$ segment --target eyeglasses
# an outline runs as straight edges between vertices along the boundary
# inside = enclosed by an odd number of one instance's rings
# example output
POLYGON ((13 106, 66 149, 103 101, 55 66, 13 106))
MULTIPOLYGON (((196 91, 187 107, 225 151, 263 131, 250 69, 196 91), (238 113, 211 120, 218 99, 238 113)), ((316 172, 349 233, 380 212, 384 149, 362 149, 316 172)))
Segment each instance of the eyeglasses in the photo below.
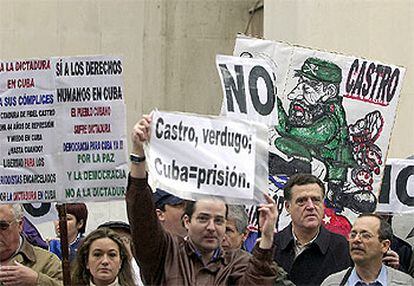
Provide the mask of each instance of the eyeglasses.
POLYGON ((17 221, 14 220, 10 221, 0 220, 0 230, 4 230, 3 231, 7 230, 10 226, 12 224, 17 221))
POLYGON ((366 231, 358 232, 352 231, 349 235, 349 239, 354 240, 358 235, 361 239, 362 240, 367 241, 373 238, 374 236, 374 235, 366 231))

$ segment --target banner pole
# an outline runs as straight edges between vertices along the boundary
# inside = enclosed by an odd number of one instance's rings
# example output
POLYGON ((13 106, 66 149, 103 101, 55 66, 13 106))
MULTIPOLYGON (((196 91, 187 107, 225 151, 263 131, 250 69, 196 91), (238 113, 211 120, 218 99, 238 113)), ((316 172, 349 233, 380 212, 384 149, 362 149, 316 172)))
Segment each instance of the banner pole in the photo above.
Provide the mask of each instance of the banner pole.
POLYGON ((68 238, 67 225, 66 208, 66 204, 57 204, 56 206, 58 211, 59 219, 60 242, 61 242, 62 263, 63 275, 63 282, 64 286, 71 286, 70 268, 69 253, 69 247, 68 238))

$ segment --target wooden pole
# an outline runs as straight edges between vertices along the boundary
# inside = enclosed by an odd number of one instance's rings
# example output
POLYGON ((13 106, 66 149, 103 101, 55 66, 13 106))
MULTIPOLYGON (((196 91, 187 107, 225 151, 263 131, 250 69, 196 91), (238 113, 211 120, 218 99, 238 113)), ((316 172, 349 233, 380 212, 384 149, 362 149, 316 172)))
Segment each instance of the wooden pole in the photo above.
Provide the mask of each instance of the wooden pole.
POLYGON ((67 225, 66 208, 66 204, 57 204, 56 206, 58 211, 59 219, 59 227, 61 247, 62 259, 63 278, 63 282, 64 286, 72 286, 70 274, 69 248, 68 237, 67 225))

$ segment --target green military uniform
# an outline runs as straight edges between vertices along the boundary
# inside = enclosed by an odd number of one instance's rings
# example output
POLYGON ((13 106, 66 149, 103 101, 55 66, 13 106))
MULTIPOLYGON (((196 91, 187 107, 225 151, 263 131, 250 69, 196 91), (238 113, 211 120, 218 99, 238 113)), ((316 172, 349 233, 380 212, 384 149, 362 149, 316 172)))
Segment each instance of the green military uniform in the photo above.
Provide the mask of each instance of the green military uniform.
POLYGON ((376 204, 376 198, 372 193, 361 189, 356 190, 344 189, 344 184, 347 180, 348 170, 357 166, 349 139, 348 127, 345 110, 342 104, 342 97, 338 96, 340 83, 342 79, 342 71, 336 64, 315 58, 308 58, 297 73, 303 78, 291 92, 297 94, 290 107, 289 116, 284 109, 281 100, 277 97, 279 124, 276 129, 280 136, 274 142, 276 148, 288 156, 308 162, 314 158, 322 162, 325 166, 327 171, 325 179, 328 183, 328 193, 325 201, 328 206, 341 212, 345 206, 356 212, 371 212, 375 210, 376 204))
MULTIPOLYGON (((312 158, 316 158, 324 163, 327 169, 327 181, 346 181, 348 168, 355 166, 356 164, 352 155, 352 150, 348 139, 349 138, 345 111, 342 105, 342 97, 337 96, 328 100, 323 103, 324 114, 310 125, 304 126, 295 126, 289 122, 288 117, 278 97, 278 108, 279 124, 276 129, 281 137, 275 139, 275 146, 281 151, 289 156, 298 157, 311 161, 312 158)), ((341 81, 341 71, 339 67, 334 64, 314 58, 307 59, 298 73, 310 79, 328 83, 339 84, 341 81)))

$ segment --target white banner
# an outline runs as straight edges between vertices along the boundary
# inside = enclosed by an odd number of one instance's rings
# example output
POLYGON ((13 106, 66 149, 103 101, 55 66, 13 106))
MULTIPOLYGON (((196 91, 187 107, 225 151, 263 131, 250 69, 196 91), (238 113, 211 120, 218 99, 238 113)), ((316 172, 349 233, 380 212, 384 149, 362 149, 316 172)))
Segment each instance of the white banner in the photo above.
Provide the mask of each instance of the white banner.
MULTIPOLYGON (((296 46, 285 43, 239 36, 235 45, 234 56, 263 60, 267 63, 263 69, 272 68, 276 76, 273 100, 261 101, 263 110, 249 109, 257 113, 249 117, 252 121, 261 116, 266 120, 265 111, 269 109, 265 102, 275 102, 276 107, 270 109, 278 114, 278 123, 269 125, 269 163, 270 191, 282 206, 283 200, 283 185, 292 174, 303 172, 314 174, 326 183, 326 216, 325 225, 332 230, 338 229, 347 224, 341 233, 346 233, 351 223, 358 213, 375 211, 378 204, 380 187, 384 171, 390 137, 393 126, 400 93, 405 73, 405 68, 372 60, 296 46)), ((223 92, 222 114, 233 112, 232 116, 245 116, 244 105, 250 95, 246 92, 240 92, 241 76, 228 72, 228 79, 222 78, 223 92), (229 110, 229 95, 234 106, 229 110)), ((239 66, 239 71, 244 70, 241 60, 231 60, 228 66, 239 66)), ((280 225, 285 224, 285 214, 281 213, 280 225)), ((251 62, 253 66, 260 65, 260 62, 251 62)))
POLYGON ((153 117, 150 142, 146 152, 151 184, 156 187, 166 190, 182 198, 195 199, 207 195, 222 196, 229 203, 264 202, 263 193, 267 188, 267 128, 262 125, 222 117, 202 116, 180 113, 170 113, 154 111, 153 117))
POLYGON ((216 65, 220 75, 224 98, 221 113, 221 115, 234 118, 249 120, 253 120, 269 126, 277 124, 277 114, 275 98, 276 90, 276 66, 271 66, 268 61, 259 58, 257 59, 218 55, 216 57, 216 65))
POLYGON ((390 159, 392 158, 387 159, 384 177, 379 197, 379 203, 377 207, 377 212, 394 213, 392 214, 405 213, 414 213, 414 160, 406 159, 390 159))
POLYGON ((0 203, 25 202, 80 201, 91 200, 95 201, 116 198, 123 198, 126 188, 126 175, 128 168, 126 158, 126 128, 122 78, 122 62, 119 57, 105 56, 92 56, 88 57, 56 57, 48 59, 35 59, 0 62, 0 180, 0 203))

